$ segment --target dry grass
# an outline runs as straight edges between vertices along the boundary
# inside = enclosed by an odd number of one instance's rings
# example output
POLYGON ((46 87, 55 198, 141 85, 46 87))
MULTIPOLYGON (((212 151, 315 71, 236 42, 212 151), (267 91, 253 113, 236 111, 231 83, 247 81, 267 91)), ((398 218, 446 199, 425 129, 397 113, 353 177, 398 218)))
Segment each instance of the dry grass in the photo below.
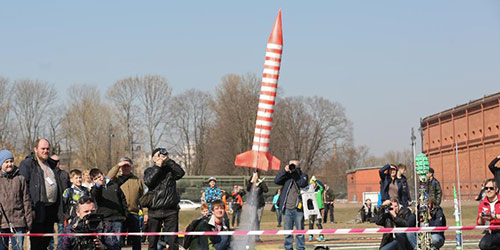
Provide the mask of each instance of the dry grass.
MULTIPOLYGON (((361 206, 360 204, 344 203, 340 203, 335 205, 335 216, 336 224, 332 224, 328 223, 323 225, 324 228, 367 228, 380 227, 376 225, 368 223, 354 223, 354 219, 358 216, 358 211, 361 206)), ((463 225, 470 226, 475 225, 478 203, 474 201, 464 201, 462 205, 463 207, 463 225)), ((283 248, 283 236, 261 236, 262 240, 266 243, 257 245, 256 249, 262 250, 283 248)), ((270 211, 269 204, 265 209, 261 226, 261 230, 271 230, 284 229, 282 228, 277 228, 277 225, 275 213, 270 211)), ((382 236, 379 234, 372 234, 368 235, 326 235, 325 238, 331 241, 339 241, 350 240, 363 237, 371 238, 369 239, 376 241, 382 236)), ((199 216, 199 211, 182 211, 179 218, 180 224, 180 230, 184 231, 189 222, 199 216)), ((445 201, 442 205, 449 226, 455 225, 455 221, 453 213, 453 201, 445 201)), ((464 239, 478 239, 482 236, 480 231, 465 231, 463 233, 464 239)), ((447 239, 452 239, 456 236, 454 232, 449 232, 445 234, 447 239)), ((306 220, 306 229, 308 224, 306 220)))

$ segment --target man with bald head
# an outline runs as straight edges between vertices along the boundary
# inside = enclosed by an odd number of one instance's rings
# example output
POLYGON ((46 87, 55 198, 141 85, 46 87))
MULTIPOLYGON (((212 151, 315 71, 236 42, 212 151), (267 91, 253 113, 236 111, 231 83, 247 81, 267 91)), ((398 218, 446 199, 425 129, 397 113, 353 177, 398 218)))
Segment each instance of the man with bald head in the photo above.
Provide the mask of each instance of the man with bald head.
MULTIPOLYGON (((32 202, 35 216, 32 227, 31 233, 54 233, 54 223, 64 218, 62 198, 62 184, 56 168, 57 162, 49 157, 51 145, 49 141, 45 139, 37 139, 33 148, 33 152, 22 161, 19 166, 20 173, 25 177, 32 202)), ((31 245, 31 249, 47 249, 52 237, 30 237, 31 245)))

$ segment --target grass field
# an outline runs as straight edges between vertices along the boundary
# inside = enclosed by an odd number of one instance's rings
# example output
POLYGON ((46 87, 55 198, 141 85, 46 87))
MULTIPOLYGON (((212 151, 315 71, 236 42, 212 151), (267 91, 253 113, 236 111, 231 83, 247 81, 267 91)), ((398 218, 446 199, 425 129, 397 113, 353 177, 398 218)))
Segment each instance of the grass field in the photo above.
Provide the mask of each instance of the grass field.
MULTIPOLYGON (((325 228, 372 228, 380 226, 369 223, 354 223, 355 218, 358 217, 358 211, 362 204, 342 203, 337 203, 335 206, 335 218, 336 224, 332 224, 328 223, 322 226, 325 228)), ((475 225, 478 203, 474 201, 464 201, 462 205, 463 207, 463 225, 468 226, 475 225)), ((381 238, 381 234, 363 235, 325 235, 326 242, 332 242, 369 239, 368 240, 376 241, 381 238)), ((260 250, 277 249, 283 249, 283 236, 262 236, 261 238, 264 242, 256 245, 256 249, 260 250)), ((277 226, 275 213, 270 211, 269 204, 265 209, 261 225, 261 230, 273 230, 284 229, 277 226)), ((191 221, 199 216, 199 211, 181 211, 179 220, 180 231, 184 231, 186 227, 191 221)), ((453 201, 445 201, 442 205, 449 226, 455 225, 455 219, 453 213, 453 201)), ((482 235, 480 231, 464 231, 463 235, 464 240, 473 239, 478 241, 482 235)), ((455 239, 455 232, 446 232, 446 240, 455 239)), ((311 246, 314 242, 310 242, 306 241, 306 245, 311 246)), ((308 223, 306 220, 306 230, 308 223)))

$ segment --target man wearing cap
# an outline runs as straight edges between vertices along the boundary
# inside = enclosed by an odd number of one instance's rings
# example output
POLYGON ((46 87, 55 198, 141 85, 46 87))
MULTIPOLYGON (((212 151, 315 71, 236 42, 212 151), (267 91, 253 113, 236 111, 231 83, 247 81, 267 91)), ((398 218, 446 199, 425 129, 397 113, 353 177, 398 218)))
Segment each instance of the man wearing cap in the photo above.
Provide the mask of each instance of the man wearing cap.
MULTIPOLYGON (((120 188, 125 196, 128 209, 128 214, 126 220, 123 225, 123 232, 140 232, 139 205, 139 200, 144 193, 144 187, 142 181, 132 172, 133 162, 129 157, 124 157, 119 160, 119 163, 112 168, 106 175, 121 187, 120 188)), ((141 250, 141 245, 140 236, 128 236, 128 245, 132 246, 133 250, 141 250)), ((145 208, 142 208, 145 213, 144 218, 146 224, 148 219, 147 213, 145 208)))
POLYGON ((205 201, 209 206, 210 215, 212 210, 211 205, 214 201, 223 199, 222 198, 222 191, 217 187, 216 186, 216 178, 214 177, 210 177, 208 180, 209 187, 205 190, 204 197, 205 201))
POLYGON ((440 184, 438 180, 434 178, 434 169, 430 167, 426 176, 427 178, 427 188, 428 196, 434 199, 437 205, 441 205, 442 191, 440 184))
MULTIPOLYGON (((144 173, 144 183, 153 194, 153 199, 152 204, 148 210, 148 225, 150 232, 160 232, 163 224, 165 232, 178 232, 179 206, 180 196, 177 192, 176 181, 180 179, 184 176, 185 172, 180 165, 168 157, 168 151, 164 148, 156 148, 152 153, 152 158, 154 166, 147 168, 144 173)), ((177 236, 166 236, 167 243, 169 246, 169 250, 178 250, 177 236)), ((149 236, 149 250, 157 249, 157 245, 159 238, 158 236, 149 236)))

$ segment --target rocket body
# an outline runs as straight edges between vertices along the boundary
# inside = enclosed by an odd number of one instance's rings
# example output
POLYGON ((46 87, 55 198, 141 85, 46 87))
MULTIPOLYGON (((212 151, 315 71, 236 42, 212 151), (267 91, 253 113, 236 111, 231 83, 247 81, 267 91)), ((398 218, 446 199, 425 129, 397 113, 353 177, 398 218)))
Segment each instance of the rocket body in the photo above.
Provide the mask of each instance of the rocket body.
POLYGON ((280 160, 269 153, 269 149, 272 125, 275 102, 279 76, 283 44, 281 20, 281 9, 277 17, 270 37, 267 44, 259 101, 255 129, 252 149, 236 156, 235 165, 259 169, 266 171, 269 169, 275 170, 279 170, 280 166, 280 160))

